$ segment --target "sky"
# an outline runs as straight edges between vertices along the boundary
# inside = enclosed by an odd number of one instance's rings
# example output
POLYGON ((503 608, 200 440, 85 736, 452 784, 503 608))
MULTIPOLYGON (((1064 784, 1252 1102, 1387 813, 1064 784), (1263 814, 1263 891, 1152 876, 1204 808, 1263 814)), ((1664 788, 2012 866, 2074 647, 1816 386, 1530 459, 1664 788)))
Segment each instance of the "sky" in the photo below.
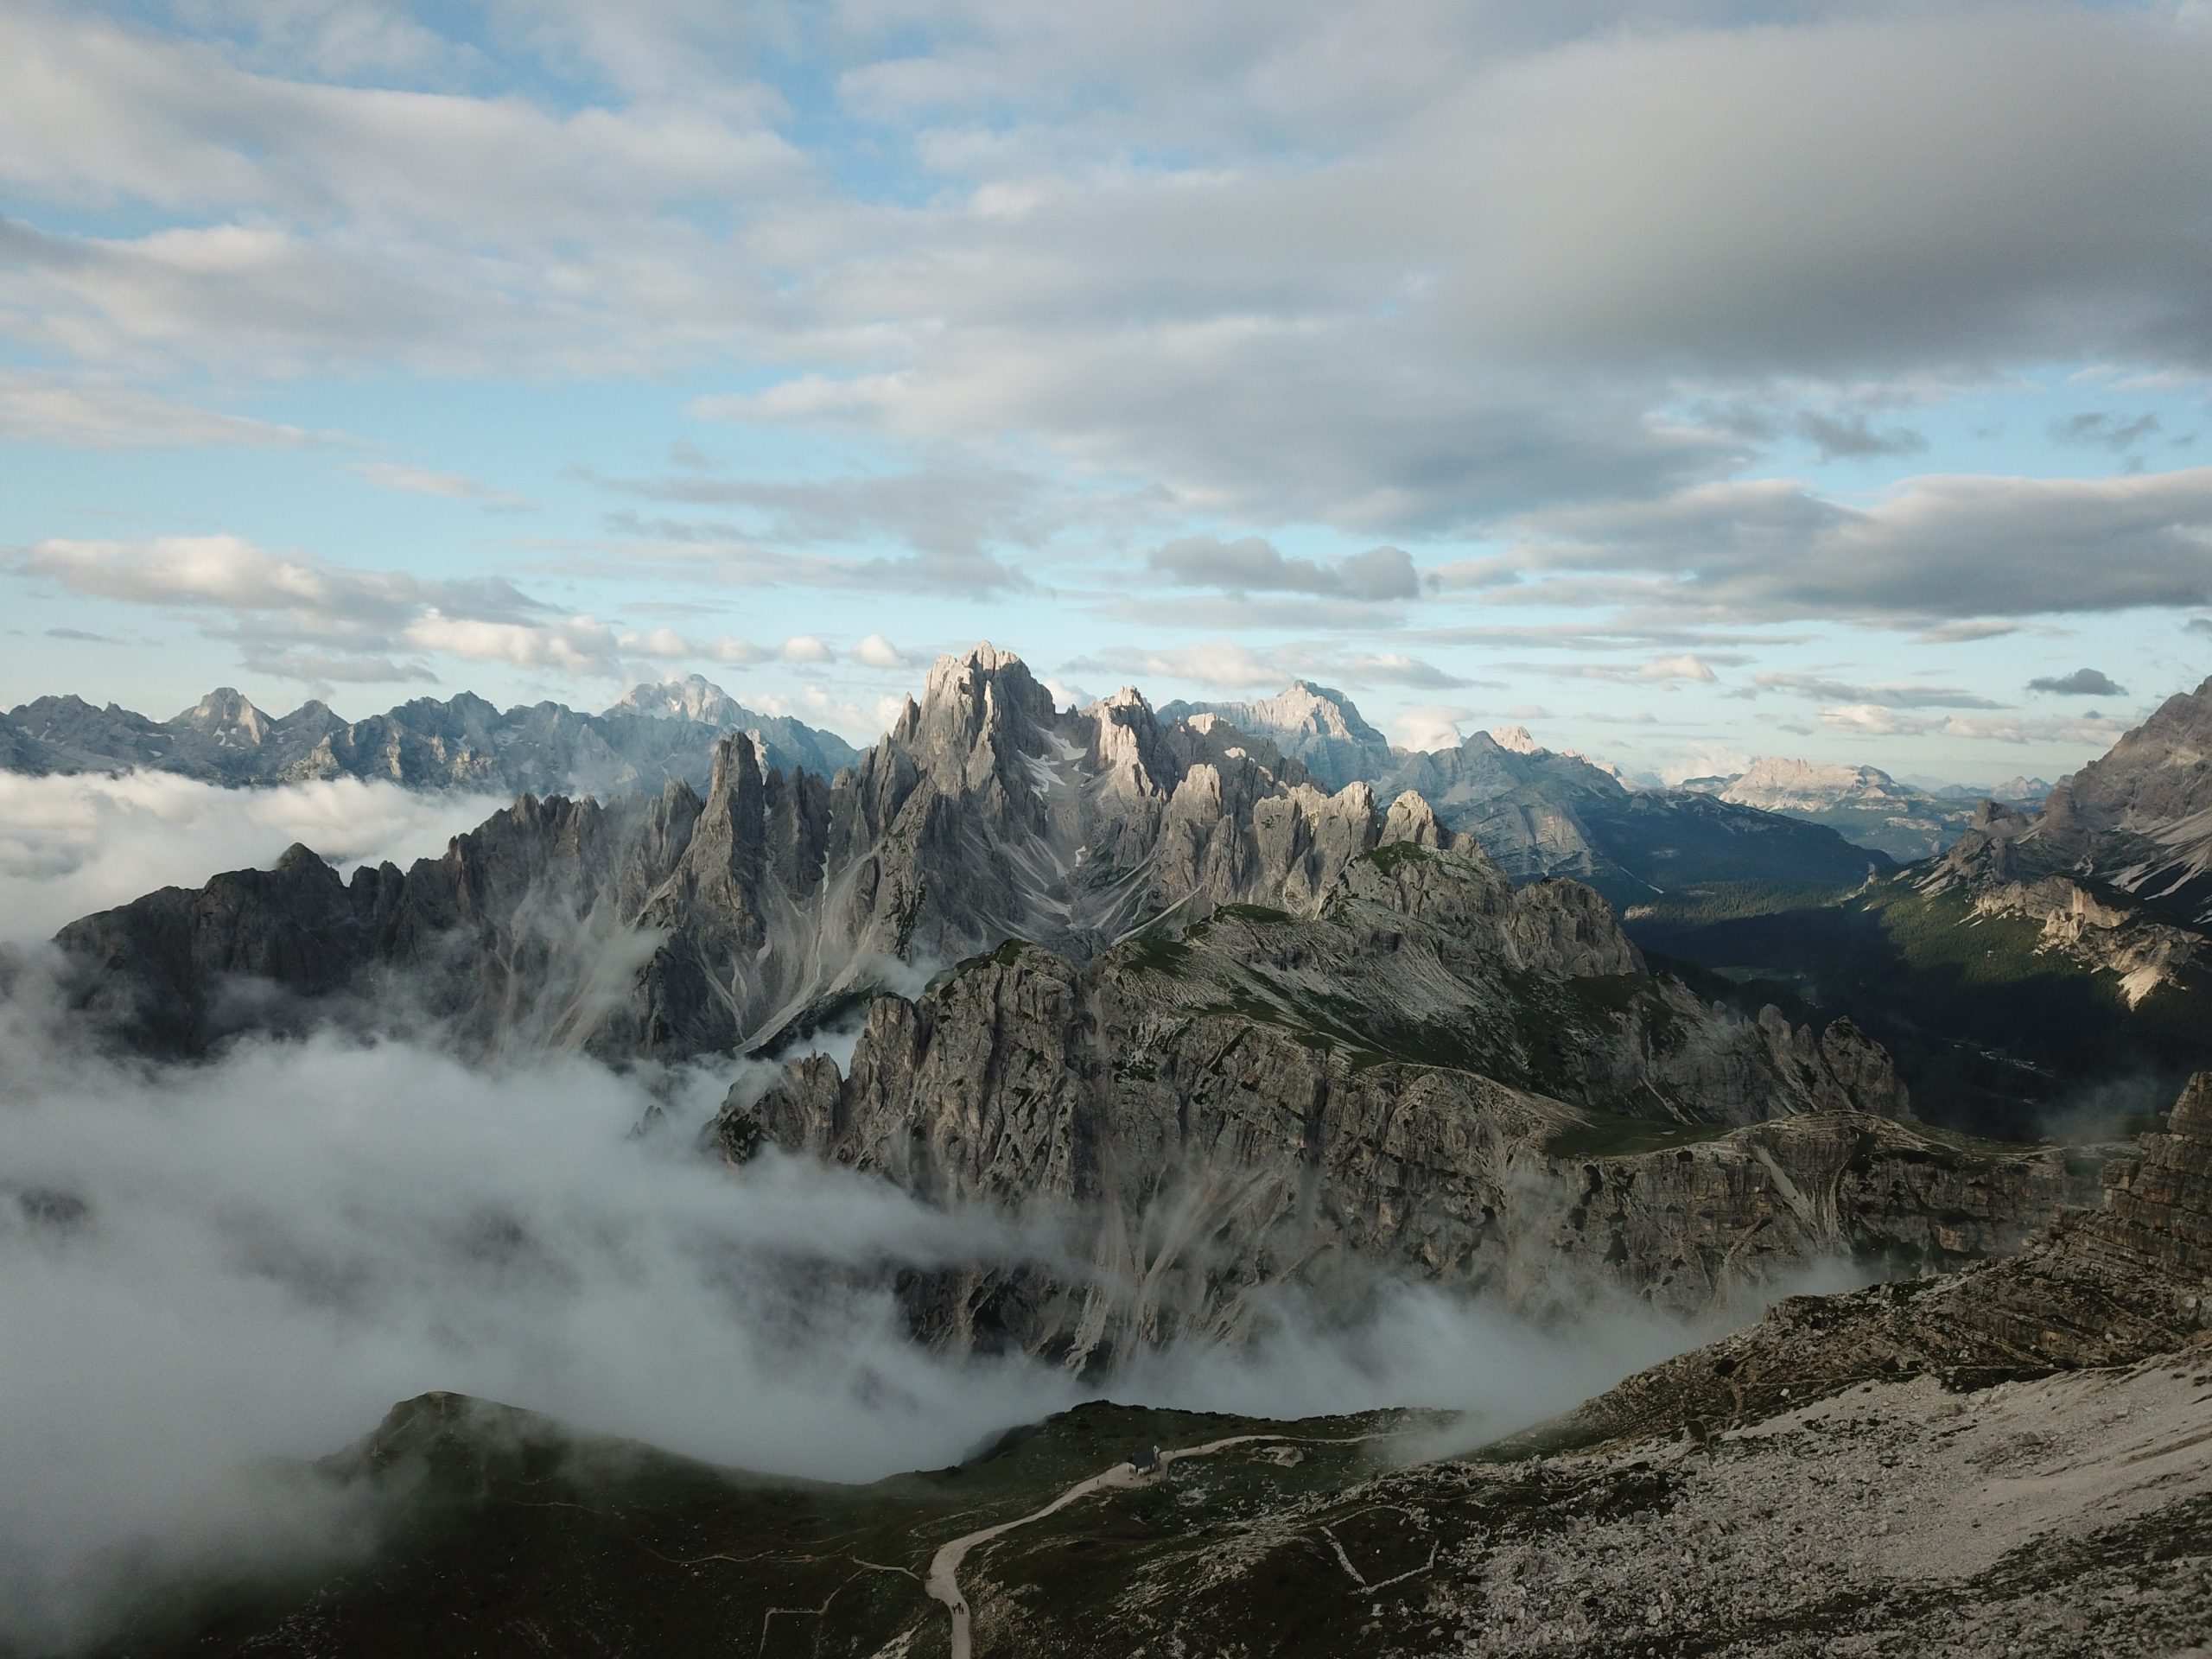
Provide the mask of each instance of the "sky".
POLYGON ((1969 782, 2069 770, 2212 667, 2212 0, 2088 5, 1258 0, 644 0, 404 5, 377 0, 13 1, 0 10, 0 706, 64 690, 168 716, 224 683, 279 714, 313 696, 356 717, 422 694, 603 706, 635 682, 702 671, 750 706, 869 738, 936 654, 991 638, 1069 696, 1249 698, 1301 677, 1340 688, 1396 741, 1429 747, 1497 723, 1666 776, 1784 753, 1969 782))

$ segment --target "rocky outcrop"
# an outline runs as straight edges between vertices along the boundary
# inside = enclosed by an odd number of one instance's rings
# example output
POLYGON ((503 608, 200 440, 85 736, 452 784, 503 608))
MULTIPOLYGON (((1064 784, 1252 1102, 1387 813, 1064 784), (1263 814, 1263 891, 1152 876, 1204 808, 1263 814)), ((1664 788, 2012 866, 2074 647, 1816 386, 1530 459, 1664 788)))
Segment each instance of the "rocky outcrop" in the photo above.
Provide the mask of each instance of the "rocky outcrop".
POLYGON ((1175 720, 1208 714, 1224 720, 1239 729, 1272 741, 1285 755, 1299 761, 1325 787, 1337 790, 1356 781, 1375 782, 1392 772, 1396 761, 1386 736, 1365 720, 1342 690, 1298 679, 1276 696, 1249 702, 1166 704, 1160 710, 1162 719, 1175 720))
MULTIPOLYGON (((2013 883, 2031 891, 2044 877, 2060 878, 2100 889, 2107 909, 2116 903, 2132 916, 2202 938, 2212 930, 2212 678, 2190 693, 2172 696, 2143 724, 2127 733, 2108 752, 2048 792, 2038 811, 2026 814, 1989 804, 1977 813, 1969 833, 1927 880, 1938 887, 1963 884, 1978 892, 2013 883)), ((2099 924, 2097 931, 2110 932, 2114 924, 2099 924)))
MULTIPOLYGON (((2113 1160, 2105 1169, 2103 1208, 2081 1229, 2079 1249, 2106 1258, 2118 1267, 2169 1280, 2177 1286, 2196 1283, 2212 1292, 2212 1072, 2194 1077, 2171 1112, 2165 1130, 2143 1135, 2136 1156, 2113 1160)), ((2212 1325, 2212 1296, 2198 1300, 2193 1310, 2212 1325)))
POLYGON ((2205 959, 2212 945, 2202 930, 2164 918, 2171 912, 2149 904, 2097 868, 2094 853, 2058 871, 2050 868, 2054 849, 2079 845, 2074 807, 2062 786, 2040 814, 2030 815, 1989 801, 1977 810, 1968 831, 1948 853, 1913 878, 1921 892, 1932 895, 1956 893, 1967 897, 1972 917, 2017 917, 2035 924, 2040 933, 2039 948, 2071 961, 2089 972, 2116 976, 2121 995, 2131 1009, 2205 959))

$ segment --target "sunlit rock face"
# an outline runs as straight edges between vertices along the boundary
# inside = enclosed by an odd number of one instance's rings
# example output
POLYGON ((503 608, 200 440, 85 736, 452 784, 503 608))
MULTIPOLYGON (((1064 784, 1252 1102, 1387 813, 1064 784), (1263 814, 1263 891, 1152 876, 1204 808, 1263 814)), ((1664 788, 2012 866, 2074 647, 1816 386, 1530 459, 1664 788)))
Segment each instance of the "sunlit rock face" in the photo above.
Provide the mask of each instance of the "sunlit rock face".
POLYGON ((1918 880, 1928 893, 1963 891, 1979 915, 2018 916, 2038 925, 2044 947, 2094 971, 2114 974, 2131 1007, 2206 960, 2212 926, 2212 678, 2192 692, 2171 696, 2151 718, 2050 794, 2033 813, 1986 802, 1959 843, 1918 880))

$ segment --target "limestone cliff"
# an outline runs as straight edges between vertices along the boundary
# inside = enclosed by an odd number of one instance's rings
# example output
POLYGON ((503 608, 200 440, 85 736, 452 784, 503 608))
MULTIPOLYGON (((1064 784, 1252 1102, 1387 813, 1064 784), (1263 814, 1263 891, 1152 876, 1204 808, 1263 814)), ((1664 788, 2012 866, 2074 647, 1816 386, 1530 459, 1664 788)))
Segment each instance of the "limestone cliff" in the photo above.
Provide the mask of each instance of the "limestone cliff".
POLYGON ((918 999, 879 999, 847 1067, 819 1055, 793 1064, 766 1090, 735 1092, 713 1133, 725 1155, 742 1162, 766 1146, 875 1172, 929 1201, 1072 1217, 1060 1262, 1013 1272, 978 1271, 911 1287, 919 1323, 933 1339, 1050 1351, 1079 1366, 1194 1331, 1236 1337, 1286 1284, 1339 1306, 1382 1272, 1491 1292, 1532 1308, 1607 1286, 1676 1308, 1706 1310, 1780 1281, 1821 1257, 1853 1257, 1872 1271, 1927 1270, 2010 1249, 2082 1190, 2086 1173, 2054 1151, 1968 1145, 1915 1126, 1885 1056, 1841 1021, 1823 1032, 1732 1015, 1647 974, 1602 906, 1573 883, 1514 888, 1486 860, 1395 840, 1350 863, 1309 916, 1233 906, 1180 932, 1151 931, 1084 963, 1019 943, 958 966, 918 999))

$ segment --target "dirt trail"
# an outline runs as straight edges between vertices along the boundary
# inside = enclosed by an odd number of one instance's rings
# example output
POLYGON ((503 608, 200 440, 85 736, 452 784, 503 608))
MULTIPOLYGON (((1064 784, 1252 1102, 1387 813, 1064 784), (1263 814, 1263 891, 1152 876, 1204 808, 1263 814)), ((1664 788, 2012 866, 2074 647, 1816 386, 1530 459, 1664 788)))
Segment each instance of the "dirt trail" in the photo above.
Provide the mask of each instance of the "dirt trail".
MULTIPOLYGON (((951 1621, 951 1659, 972 1659, 970 1617, 957 1578, 961 1563, 972 1548, 1049 1516, 1097 1491, 1136 1485, 1141 1478, 1126 1461, 1072 1484, 1051 1503, 1027 1515, 970 1533, 941 1546, 932 1558, 925 1582, 926 1593, 947 1607, 951 1621)), ((1266 1433, 1232 1436, 1189 1447, 1160 1452, 1161 1469, 1180 1460, 1207 1456, 1235 1446, 1259 1442, 1309 1445, 1346 1445, 1382 1438, 1379 1434, 1327 1439, 1266 1433)))

